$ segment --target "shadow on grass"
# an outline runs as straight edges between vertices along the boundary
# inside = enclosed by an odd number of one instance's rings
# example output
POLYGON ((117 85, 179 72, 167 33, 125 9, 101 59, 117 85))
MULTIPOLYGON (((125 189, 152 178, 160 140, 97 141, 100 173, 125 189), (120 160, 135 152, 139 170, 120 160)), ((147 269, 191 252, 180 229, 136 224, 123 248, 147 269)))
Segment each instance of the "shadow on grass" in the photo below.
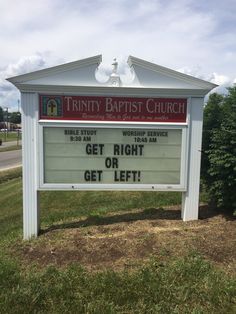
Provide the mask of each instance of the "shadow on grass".
POLYGON ((199 220, 203 220, 215 217, 216 216, 221 215, 228 221, 234 221, 236 218, 233 214, 232 211, 233 210, 217 209, 212 207, 208 205, 201 205, 199 208, 199 220))
MULTIPOLYGON (((40 234, 44 234, 54 230, 67 229, 83 228, 84 227, 93 226, 110 225, 118 223, 152 219, 161 220, 181 220, 181 209, 174 209, 152 208, 148 208, 138 212, 131 212, 122 214, 122 213, 114 215, 109 216, 93 215, 89 216, 85 219, 74 222, 68 223, 56 224, 49 227, 40 231, 40 234)), ((218 215, 223 215, 226 220, 235 220, 234 216, 222 211, 221 212, 214 210, 207 205, 202 205, 199 209, 199 220, 203 220, 207 219, 212 218, 218 215)))
POLYGON ((181 220, 181 211, 177 209, 150 208, 143 210, 139 212, 131 212, 122 214, 118 214, 110 216, 92 215, 85 219, 70 223, 66 223, 50 226, 49 228, 41 230, 40 233, 41 234, 47 233, 54 230, 65 229, 78 228, 92 226, 104 225, 108 225, 125 222, 129 222, 141 220, 155 219, 166 220, 181 220))

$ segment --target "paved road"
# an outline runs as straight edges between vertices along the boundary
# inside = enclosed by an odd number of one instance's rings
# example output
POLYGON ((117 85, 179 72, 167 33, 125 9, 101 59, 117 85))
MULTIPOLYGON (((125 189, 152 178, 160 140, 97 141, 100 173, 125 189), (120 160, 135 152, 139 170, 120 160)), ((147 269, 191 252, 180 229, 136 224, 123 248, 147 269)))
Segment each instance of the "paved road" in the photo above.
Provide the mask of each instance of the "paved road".
POLYGON ((13 168, 19 166, 21 166, 22 162, 22 151, 20 150, 16 150, 14 151, 4 152, 0 152, 0 171, 3 170, 13 168))

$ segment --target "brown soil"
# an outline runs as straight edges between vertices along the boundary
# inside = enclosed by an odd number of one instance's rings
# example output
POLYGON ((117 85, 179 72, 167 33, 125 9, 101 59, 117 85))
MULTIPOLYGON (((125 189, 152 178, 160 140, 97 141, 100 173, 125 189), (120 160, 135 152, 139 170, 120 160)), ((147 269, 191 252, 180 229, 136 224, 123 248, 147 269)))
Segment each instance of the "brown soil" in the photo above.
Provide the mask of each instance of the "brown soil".
POLYGON ((161 263, 173 257, 180 257, 193 252, 197 252, 224 269, 227 273, 236 274, 236 220, 231 216, 213 212, 202 205, 200 212, 200 220, 190 222, 183 222, 180 217, 180 209, 178 208, 140 210, 115 213, 98 218, 91 217, 66 224, 54 225, 42 231, 40 237, 33 241, 20 243, 13 250, 23 262, 27 264, 36 263, 40 268, 50 264, 64 267, 69 264, 78 263, 91 270, 100 270, 109 269, 120 270, 125 268, 134 269, 152 256, 158 259, 161 263))

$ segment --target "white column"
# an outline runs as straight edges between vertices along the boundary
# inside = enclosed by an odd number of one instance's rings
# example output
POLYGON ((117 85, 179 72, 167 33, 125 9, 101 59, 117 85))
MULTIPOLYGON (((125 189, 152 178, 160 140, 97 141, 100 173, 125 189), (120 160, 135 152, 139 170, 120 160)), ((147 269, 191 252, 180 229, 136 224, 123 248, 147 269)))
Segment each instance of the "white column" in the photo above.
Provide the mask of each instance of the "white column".
POLYGON ((187 192, 182 193, 182 219, 185 221, 194 220, 198 220, 199 202, 200 178, 201 150, 202 134, 203 105, 204 98, 192 98, 191 102, 189 138, 189 152, 188 165, 187 192))
POLYGON ((40 225, 39 212, 39 193, 37 190, 37 133, 38 104, 38 99, 37 94, 33 93, 22 93, 21 97, 22 97, 21 103, 22 105, 22 152, 23 174, 23 239, 29 239, 33 237, 37 237, 39 230, 40 225))

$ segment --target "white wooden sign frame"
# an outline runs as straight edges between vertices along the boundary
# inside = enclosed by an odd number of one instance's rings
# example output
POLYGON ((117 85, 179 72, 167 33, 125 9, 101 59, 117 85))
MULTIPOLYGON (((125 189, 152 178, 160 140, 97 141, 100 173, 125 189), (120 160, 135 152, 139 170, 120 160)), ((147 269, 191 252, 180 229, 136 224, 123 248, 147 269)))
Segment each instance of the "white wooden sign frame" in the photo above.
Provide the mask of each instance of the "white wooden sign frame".
POLYGON ((23 190, 23 239, 29 239, 38 235, 40 228, 40 190, 111 190, 180 191, 182 195, 182 219, 185 221, 198 219, 201 151, 202 128, 204 96, 217 85, 148 62, 131 56, 128 58, 128 63, 135 75, 133 82, 124 88, 120 86, 120 79, 115 68, 106 86, 96 81, 94 73, 101 61, 101 55, 39 71, 7 79, 21 91, 22 120, 23 190), (182 129, 181 179, 180 185, 165 185, 127 184, 108 185, 84 184, 66 184, 44 184, 43 179, 43 127, 68 127, 76 127, 117 128, 145 128, 182 129), (54 95, 76 95, 122 97, 136 97, 183 98, 187 99, 187 118, 185 123, 108 122, 80 121, 59 121, 39 120, 39 94, 54 95))
POLYGON ((183 125, 169 125, 149 124, 141 123, 143 124, 133 123, 134 124, 126 123, 116 123, 115 125, 112 123, 97 123, 95 122, 87 123, 76 122, 76 123, 60 121, 58 122, 44 121, 46 122, 39 122, 38 128, 39 140, 38 139, 39 147, 39 178, 38 189, 41 190, 110 190, 108 191, 116 190, 125 191, 123 190, 151 191, 186 191, 186 172, 188 144, 187 137, 188 139, 188 128, 187 124, 183 125), (44 157, 43 128, 46 127, 72 127, 95 128, 124 129, 152 129, 182 129, 181 154, 181 161, 180 184, 109 184, 93 184, 89 183, 82 184, 66 183, 68 184, 52 183, 44 183, 44 157))

